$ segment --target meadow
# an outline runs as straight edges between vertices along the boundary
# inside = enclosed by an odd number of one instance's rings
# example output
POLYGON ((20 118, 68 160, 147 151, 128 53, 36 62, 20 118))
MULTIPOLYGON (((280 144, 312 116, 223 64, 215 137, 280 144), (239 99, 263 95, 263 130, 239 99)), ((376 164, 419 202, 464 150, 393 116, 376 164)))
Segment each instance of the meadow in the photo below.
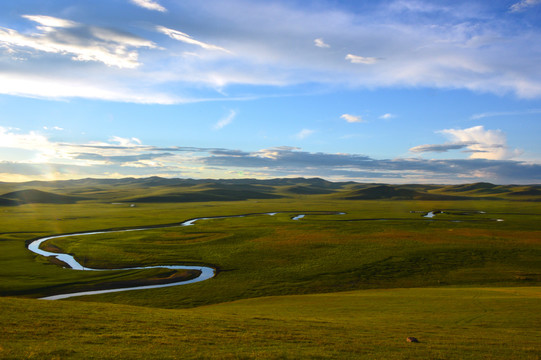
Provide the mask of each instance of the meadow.
MULTIPOLYGON (((2 223, 0 262, 1 327, 0 358, 177 358, 180 354, 185 358, 331 358, 538 359, 541 316, 541 205, 536 201, 485 198, 420 200, 410 199, 349 200, 336 196, 336 190, 309 194, 297 187, 294 194, 227 201, 137 202, 135 207, 131 203, 88 200, 60 204, 31 203, 0 207, 2 223), (90 268, 115 268, 144 265, 207 265, 217 269, 217 277, 200 283, 158 289, 85 296, 59 301, 35 300, 46 295, 105 288, 121 283, 163 279, 173 275, 166 269, 97 272, 66 270, 50 259, 33 254, 24 247, 28 240, 48 235, 108 229, 122 229, 163 224, 169 226, 140 231, 56 238, 45 243, 51 251, 69 253, 90 268), (250 214, 245 217, 199 220, 192 226, 174 226, 190 218, 250 214), (421 343, 406 343, 406 336, 416 336, 421 343), (432 210, 438 210, 432 219, 423 216, 432 210), (291 220, 298 214, 307 214, 303 219, 291 220)), ((431 194, 441 193, 441 188, 435 188, 431 194)), ((112 197, 112 189, 102 193, 112 197)))

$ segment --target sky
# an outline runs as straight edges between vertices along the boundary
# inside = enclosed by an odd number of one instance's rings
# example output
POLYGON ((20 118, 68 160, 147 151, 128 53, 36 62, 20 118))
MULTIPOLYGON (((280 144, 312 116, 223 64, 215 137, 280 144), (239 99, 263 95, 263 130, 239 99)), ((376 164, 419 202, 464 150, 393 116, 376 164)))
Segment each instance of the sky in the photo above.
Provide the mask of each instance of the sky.
POLYGON ((122 177, 237 178, 318 177, 333 181, 453 184, 485 181, 500 184, 541 184, 541 0, 373 0, 369 1, 321 0, 10 0, 0 2, 0 181, 55 180, 122 177))

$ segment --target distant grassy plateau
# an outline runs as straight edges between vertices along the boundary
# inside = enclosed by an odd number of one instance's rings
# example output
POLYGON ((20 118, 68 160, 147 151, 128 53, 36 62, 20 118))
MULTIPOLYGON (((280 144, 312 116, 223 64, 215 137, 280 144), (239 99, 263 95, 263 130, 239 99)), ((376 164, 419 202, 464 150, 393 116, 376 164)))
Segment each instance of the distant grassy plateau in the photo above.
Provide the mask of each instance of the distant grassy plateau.
POLYGON ((148 179, 86 180, 56 182, 0 183, 0 209, 2 216, 0 235, 0 319, 4 336, 0 341, 0 358, 176 358, 180 350, 185 358, 457 358, 540 359, 541 304, 541 186, 518 186, 483 183, 460 185, 399 185, 334 183, 319 179, 223 180, 148 179), (66 269, 55 259, 34 254, 24 246, 33 239, 56 234, 127 229, 150 226, 147 230, 55 238, 41 245, 48 251, 71 254, 85 267, 109 269, 167 264, 209 266, 217 270, 215 278, 189 285, 86 296, 59 301, 35 300, 44 296, 114 287, 118 284, 141 284, 174 281, 194 276, 188 272, 157 269, 97 272, 66 269), (204 217, 192 226, 179 226, 186 220, 204 217), (416 336, 420 343, 406 343, 407 336, 416 336))

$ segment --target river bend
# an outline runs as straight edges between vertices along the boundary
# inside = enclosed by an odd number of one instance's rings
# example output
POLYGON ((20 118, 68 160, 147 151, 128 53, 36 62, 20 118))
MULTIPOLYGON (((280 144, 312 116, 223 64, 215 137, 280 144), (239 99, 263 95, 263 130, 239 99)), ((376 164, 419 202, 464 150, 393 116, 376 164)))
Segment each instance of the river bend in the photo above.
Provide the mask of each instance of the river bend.
MULTIPOLYGON (((47 257, 52 256, 66 264, 74 270, 102 271, 127 270, 162 268, 177 270, 197 270, 201 272, 199 276, 193 279, 171 283, 118 288, 102 290, 96 290, 56 295, 40 298, 46 300, 55 300, 87 295, 92 295, 117 292, 148 289, 184 285, 204 281, 213 278, 216 274, 216 270, 210 267, 200 266, 174 265, 162 265, 113 269, 96 269, 83 266, 70 254, 58 253, 51 252, 40 249, 40 245, 45 242, 52 239, 61 238, 118 232, 124 232, 141 231, 160 228, 171 227, 173 225, 164 225, 162 226, 151 226, 132 229, 116 230, 108 230, 57 235, 49 236, 37 239, 28 244, 28 249, 37 254, 47 257)), ((270 213, 223 216, 195 218, 185 221, 175 226, 193 226, 196 221, 212 219, 217 219, 241 217, 252 215, 266 215, 273 216, 279 212, 272 212, 270 213)), ((291 218, 294 220, 301 220, 305 215, 301 214, 291 218)), ((334 214, 345 214, 343 213, 331 213, 334 214)))

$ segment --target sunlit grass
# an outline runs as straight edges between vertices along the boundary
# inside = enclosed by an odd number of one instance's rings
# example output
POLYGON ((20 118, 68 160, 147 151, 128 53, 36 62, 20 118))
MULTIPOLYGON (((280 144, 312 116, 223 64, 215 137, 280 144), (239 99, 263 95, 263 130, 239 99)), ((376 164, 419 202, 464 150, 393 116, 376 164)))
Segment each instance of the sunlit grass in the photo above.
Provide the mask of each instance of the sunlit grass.
POLYGON ((245 358, 264 359, 339 358, 402 359, 538 359, 541 349, 539 324, 541 320, 541 291, 539 287, 516 288, 447 288, 368 290, 341 293, 259 298, 184 310, 169 310, 91 303, 1 299, 3 336, 0 342, 0 358, 63 358, 107 359, 118 358, 143 359, 203 359, 208 358, 231 359, 245 358), (407 336, 415 336, 421 342, 417 344, 406 342, 407 336))

